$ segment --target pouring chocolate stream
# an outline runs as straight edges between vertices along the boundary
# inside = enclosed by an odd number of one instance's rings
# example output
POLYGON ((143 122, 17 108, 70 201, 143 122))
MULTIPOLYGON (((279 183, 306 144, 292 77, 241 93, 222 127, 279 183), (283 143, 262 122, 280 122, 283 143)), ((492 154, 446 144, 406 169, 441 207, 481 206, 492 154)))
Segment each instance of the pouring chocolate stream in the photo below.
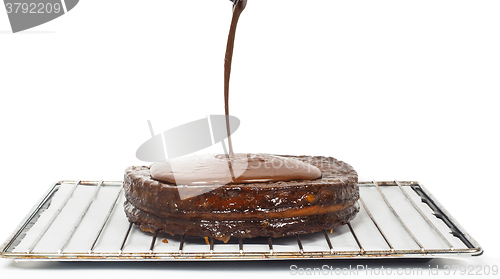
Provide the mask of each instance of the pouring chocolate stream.
POLYGON ((228 137, 229 155, 230 159, 234 157, 231 138, 229 118, 229 86, 234 45, 236 30, 238 21, 241 14, 245 8, 248 0, 234 0, 233 11, 233 15, 229 32, 226 50, 225 56, 224 73, 224 100, 225 104, 226 126, 228 137))
POLYGON ((228 138, 229 153, 228 153, 225 149, 225 145, 223 144, 225 154, 229 154, 227 159, 229 169, 231 176, 233 182, 236 178, 234 174, 233 166, 234 154, 231 137, 229 118, 229 87, 231 70, 234 45, 236 30, 238 21, 241 14, 245 8, 248 0, 231 0, 234 2, 233 7, 233 14, 229 32, 225 56, 224 73, 224 99, 226 120, 227 140, 228 138))

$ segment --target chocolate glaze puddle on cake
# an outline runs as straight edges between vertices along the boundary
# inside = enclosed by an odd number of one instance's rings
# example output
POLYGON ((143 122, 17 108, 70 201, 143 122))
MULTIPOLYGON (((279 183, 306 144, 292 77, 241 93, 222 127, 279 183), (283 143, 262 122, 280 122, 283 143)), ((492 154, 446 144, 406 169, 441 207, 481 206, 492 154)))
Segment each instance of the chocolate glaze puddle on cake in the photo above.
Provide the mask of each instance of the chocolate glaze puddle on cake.
POLYGON ((233 155, 232 166, 236 177, 233 179, 227 167, 227 156, 222 154, 218 155, 208 154, 177 158, 167 162, 154 164, 150 169, 152 178, 158 181, 166 182, 178 185, 208 185, 217 184, 271 182, 298 180, 307 180, 316 179, 321 177, 321 171, 316 167, 304 162, 291 158, 286 158, 278 156, 265 154, 240 154, 238 153, 233 155), (175 170, 172 170, 171 163, 175 164, 175 170))

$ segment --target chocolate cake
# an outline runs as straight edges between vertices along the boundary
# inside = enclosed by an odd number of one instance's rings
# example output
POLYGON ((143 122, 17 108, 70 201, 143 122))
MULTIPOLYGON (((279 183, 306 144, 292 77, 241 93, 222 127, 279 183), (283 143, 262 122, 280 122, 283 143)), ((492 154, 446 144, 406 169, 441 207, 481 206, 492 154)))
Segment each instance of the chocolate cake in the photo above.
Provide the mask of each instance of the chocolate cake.
MULTIPOLYGON (((172 235, 198 236, 227 241, 232 237, 246 238, 261 237, 278 237, 299 234, 304 234, 333 229, 346 223, 354 218, 359 209, 357 202, 359 195, 357 183, 357 174, 352 167, 345 163, 330 157, 288 156, 279 156, 264 154, 237 154, 233 152, 229 119, 229 83, 237 22, 248 0, 231 0, 233 4, 233 15, 229 32, 224 63, 224 91, 225 119, 228 148, 221 139, 224 155, 216 155, 181 157, 173 156, 171 160, 147 166, 131 167, 126 170, 123 184, 126 198, 124 209, 129 221, 134 223, 146 231, 168 233, 172 235)), ((175 139, 183 148, 193 142, 195 132, 189 132, 185 138, 175 139)), ((155 136, 150 125, 152 136, 155 136)), ((170 138, 164 135, 165 141, 170 138)))
POLYGON ((164 232, 174 235, 198 236, 227 241, 232 237, 249 238, 264 236, 277 237, 299 234, 304 234, 333 229, 347 223, 354 218, 359 209, 357 202, 359 195, 357 183, 357 173, 350 165, 330 157, 292 156, 280 156, 298 160, 316 167, 321 171, 321 177, 311 180, 299 179, 287 181, 244 183, 230 183, 223 185, 187 185, 155 180, 151 176, 151 166, 131 166, 125 171, 124 186, 126 199, 124 207, 127 218, 145 231, 164 232), (196 191, 207 189, 191 197, 182 199, 179 193, 192 190, 196 191))

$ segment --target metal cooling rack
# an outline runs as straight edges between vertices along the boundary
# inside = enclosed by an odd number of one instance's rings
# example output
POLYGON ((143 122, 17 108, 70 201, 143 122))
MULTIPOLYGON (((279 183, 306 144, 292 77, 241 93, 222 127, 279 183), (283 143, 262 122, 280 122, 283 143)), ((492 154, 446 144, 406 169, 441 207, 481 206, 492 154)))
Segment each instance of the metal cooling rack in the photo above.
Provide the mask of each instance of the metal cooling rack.
POLYGON ((170 260, 232 260, 277 259, 344 258, 426 258, 465 255, 474 256, 482 254, 483 250, 463 229, 422 185, 413 181, 360 182, 360 211, 353 221, 332 231, 322 231, 317 233, 278 238, 231 239, 227 244, 210 238, 206 240, 200 237, 172 236, 160 233, 148 233, 129 223, 122 208, 124 198, 121 181, 61 181, 55 183, 2 247, 1 257, 22 260, 63 260, 82 261, 105 260, 117 261, 170 260))

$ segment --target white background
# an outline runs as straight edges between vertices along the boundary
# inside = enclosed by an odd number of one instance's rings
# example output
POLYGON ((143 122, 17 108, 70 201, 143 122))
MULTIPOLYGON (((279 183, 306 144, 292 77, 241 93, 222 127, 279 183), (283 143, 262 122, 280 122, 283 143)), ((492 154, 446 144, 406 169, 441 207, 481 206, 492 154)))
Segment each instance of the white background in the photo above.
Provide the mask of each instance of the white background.
MULTIPOLYGON (((498 176, 500 149, 498 98, 500 91, 500 1, 403 1, 249 0, 239 22, 233 64, 230 101, 232 114, 241 119, 241 126, 233 138, 235 151, 333 156, 350 164, 358 171, 360 180, 417 180, 428 188, 458 221, 485 248, 484 256, 459 260, 434 260, 428 263, 363 261, 371 266, 422 267, 449 264, 473 265, 500 264, 497 222, 499 187, 498 176)), ((1 217, 0 240, 6 239, 53 182, 60 180, 121 180, 126 166, 141 164, 135 157, 136 148, 151 136, 146 122, 150 118, 157 132, 213 114, 223 114, 223 62, 232 4, 226 0, 170 0, 166 1, 84 0, 66 15, 48 23, 20 33, 12 34, 6 13, 0 7, 0 121, 1 217)), ((140 263, 124 264, 86 263, 21 263, 0 259, 2 278, 22 277, 82 278, 103 275, 127 278, 188 276, 192 274, 209 278, 221 274, 247 278, 289 275, 289 262, 227 263, 140 263)), ((343 267, 359 262, 296 262, 301 267, 321 267, 323 263, 343 267)))

